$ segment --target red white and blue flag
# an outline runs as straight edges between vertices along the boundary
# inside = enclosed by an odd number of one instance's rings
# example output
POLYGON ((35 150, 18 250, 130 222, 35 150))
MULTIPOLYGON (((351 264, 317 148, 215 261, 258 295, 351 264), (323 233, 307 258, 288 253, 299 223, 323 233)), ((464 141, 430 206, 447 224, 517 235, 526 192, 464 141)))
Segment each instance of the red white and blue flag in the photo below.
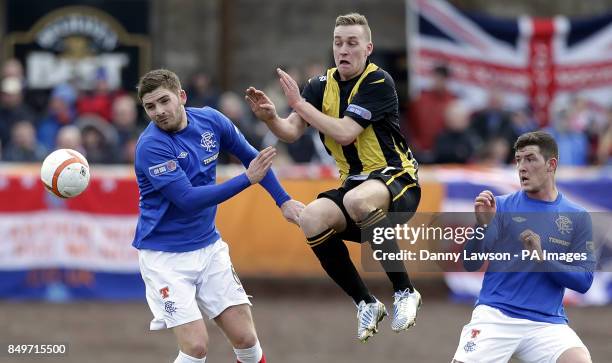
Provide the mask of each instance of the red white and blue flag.
POLYGON ((533 107, 536 117, 542 125, 547 124, 555 107, 566 103, 571 96, 578 95, 596 103, 603 108, 610 106, 612 92, 612 14, 600 15, 591 18, 573 19, 563 16, 551 18, 538 18, 527 16, 515 18, 501 18, 461 11, 446 2, 437 0, 408 0, 408 31, 413 91, 427 86, 432 67, 440 63, 446 63, 452 71, 452 87, 474 108, 484 106, 490 89, 503 91, 508 106, 517 108, 529 105, 533 107))

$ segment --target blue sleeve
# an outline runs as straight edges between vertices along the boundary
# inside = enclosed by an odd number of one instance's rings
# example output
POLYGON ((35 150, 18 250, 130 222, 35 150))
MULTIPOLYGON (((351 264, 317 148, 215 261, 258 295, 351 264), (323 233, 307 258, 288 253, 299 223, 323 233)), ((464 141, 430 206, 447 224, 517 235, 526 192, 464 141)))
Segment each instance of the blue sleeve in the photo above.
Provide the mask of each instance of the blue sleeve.
POLYGON ((572 241, 573 248, 567 252, 578 253, 585 253, 587 260, 575 261, 570 264, 559 261, 548 260, 544 262, 547 271, 554 271, 549 273, 550 277, 560 285, 580 293, 586 293, 590 287, 593 281, 593 275, 596 264, 593 241, 592 226, 592 221, 590 215, 585 212, 580 214, 580 223, 576 224, 576 233, 572 241))
POLYGON ((230 198, 239 193, 251 185, 247 176, 244 173, 220 184, 193 187, 187 178, 178 179, 166 185, 160 190, 163 195, 181 210, 185 212, 193 212, 220 204, 230 198))
POLYGON ((251 185, 250 181, 244 173, 221 184, 193 187, 186 174, 181 168, 174 155, 172 146, 162 140, 145 140, 137 147, 135 164, 138 169, 142 171, 155 189, 160 191, 168 200, 182 210, 187 212, 194 211, 216 205, 230 198, 251 185))
MULTIPOLYGON (((226 116, 215 110, 215 115, 221 130, 221 147, 236 156, 247 169, 252 160, 256 157, 258 153, 256 149, 248 143, 242 134, 232 122, 226 116)), ((272 170, 269 170, 260 183, 269 193, 279 207, 285 202, 291 199, 279 182, 272 170)))
POLYGON ((135 157, 135 168, 141 171, 146 177, 152 185, 155 190, 159 190, 168 184, 181 178, 188 179, 181 167, 176 158, 172 145, 160 139, 147 139, 141 141, 137 147, 135 157))

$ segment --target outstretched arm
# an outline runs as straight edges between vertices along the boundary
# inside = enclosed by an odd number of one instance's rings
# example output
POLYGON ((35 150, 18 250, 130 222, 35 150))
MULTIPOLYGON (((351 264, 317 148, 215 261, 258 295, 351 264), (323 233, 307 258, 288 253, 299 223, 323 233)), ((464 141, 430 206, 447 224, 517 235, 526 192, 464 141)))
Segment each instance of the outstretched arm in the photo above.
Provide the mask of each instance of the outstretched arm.
POLYGON ((306 124, 299 115, 293 112, 286 118, 279 118, 274 104, 264 92, 253 87, 249 87, 246 91, 245 98, 251 109, 258 119, 266 123, 270 130, 282 141, 290 143, 294 142, 302 136, 305 132, 306 124))
POLYGON ((204 208, 212 207, 223 202, 237 194, 251 185, 260 181, 268 172, 272 164, 272 160, 276 153, 275 149, 269 147, 260 152, 250 163, 246 172, 227 181, 221 184, 200 186, 194 187, 186 177, 179 178, 171 182, 160 189, 161 193, 172 203, 185 212, 194 212, 204 208))
POLYGON ((350 117, 335 118, 327 115, 317 109, 303 98, 300 94, 298 85, 290 75, 280 69, 277 69, 281 86, 286 97, 289 105, 299 116, 303 120, 324 134, 330 137, 343 146, 351 144, 364 129, 364 128, 350 117))
MULTIPOLYGON (((257 150, 247 142, 243 135, 229 119, 219 112, 216 115, 220 125, 223 134, 222 141, 223 148, 227 150, 240 159, 245 166, 252 162, 257 155, 257 150)), ((265 188, 275 201, 280 208, 283 215, 286 220, 297 225, 299 221, 299 215, 304 207, 301 202, 291 199, 279 182, 272 170, 267 170, 265 175, 259 182, 265 188)))

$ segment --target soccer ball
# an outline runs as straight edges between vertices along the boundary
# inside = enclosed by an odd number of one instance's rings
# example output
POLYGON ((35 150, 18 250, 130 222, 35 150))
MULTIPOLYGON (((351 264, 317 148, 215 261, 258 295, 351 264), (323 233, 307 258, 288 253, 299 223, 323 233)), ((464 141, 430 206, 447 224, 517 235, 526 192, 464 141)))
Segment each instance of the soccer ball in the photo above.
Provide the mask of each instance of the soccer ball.
POLYGON ((71 198, 80 194, 87 188, 90 178, 89 165, 85 157, 77 151, 70 149, 58 149, 47 156, 42 164, 41 171, 41 180, 46 189, 53 194, 61 198, 71 198))

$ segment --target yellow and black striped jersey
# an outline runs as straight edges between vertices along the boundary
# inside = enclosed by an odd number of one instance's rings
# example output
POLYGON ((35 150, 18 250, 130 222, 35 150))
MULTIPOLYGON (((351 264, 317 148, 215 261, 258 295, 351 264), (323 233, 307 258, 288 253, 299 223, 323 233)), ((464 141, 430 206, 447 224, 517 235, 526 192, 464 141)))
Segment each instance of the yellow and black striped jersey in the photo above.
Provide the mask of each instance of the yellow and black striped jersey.
POLYGON ((307 101, 327 115, 335 118, 350 117, 365 129, 352 144, 345 146, 340 145, 331 138, 321 133, 320 136, 329 154, 333 156, 339 169, 342 181, 351 175, 368 174, 376 170, 392 167, 406 170, 416 181, 418 165, 399 129, 398 99, 393 79, 387 72, 372 63, 368 62, 364 71, 361 75, 346 81, 341 81, 336 68, 328 69, 326 74, 310 79, 301 94, 307 101))

